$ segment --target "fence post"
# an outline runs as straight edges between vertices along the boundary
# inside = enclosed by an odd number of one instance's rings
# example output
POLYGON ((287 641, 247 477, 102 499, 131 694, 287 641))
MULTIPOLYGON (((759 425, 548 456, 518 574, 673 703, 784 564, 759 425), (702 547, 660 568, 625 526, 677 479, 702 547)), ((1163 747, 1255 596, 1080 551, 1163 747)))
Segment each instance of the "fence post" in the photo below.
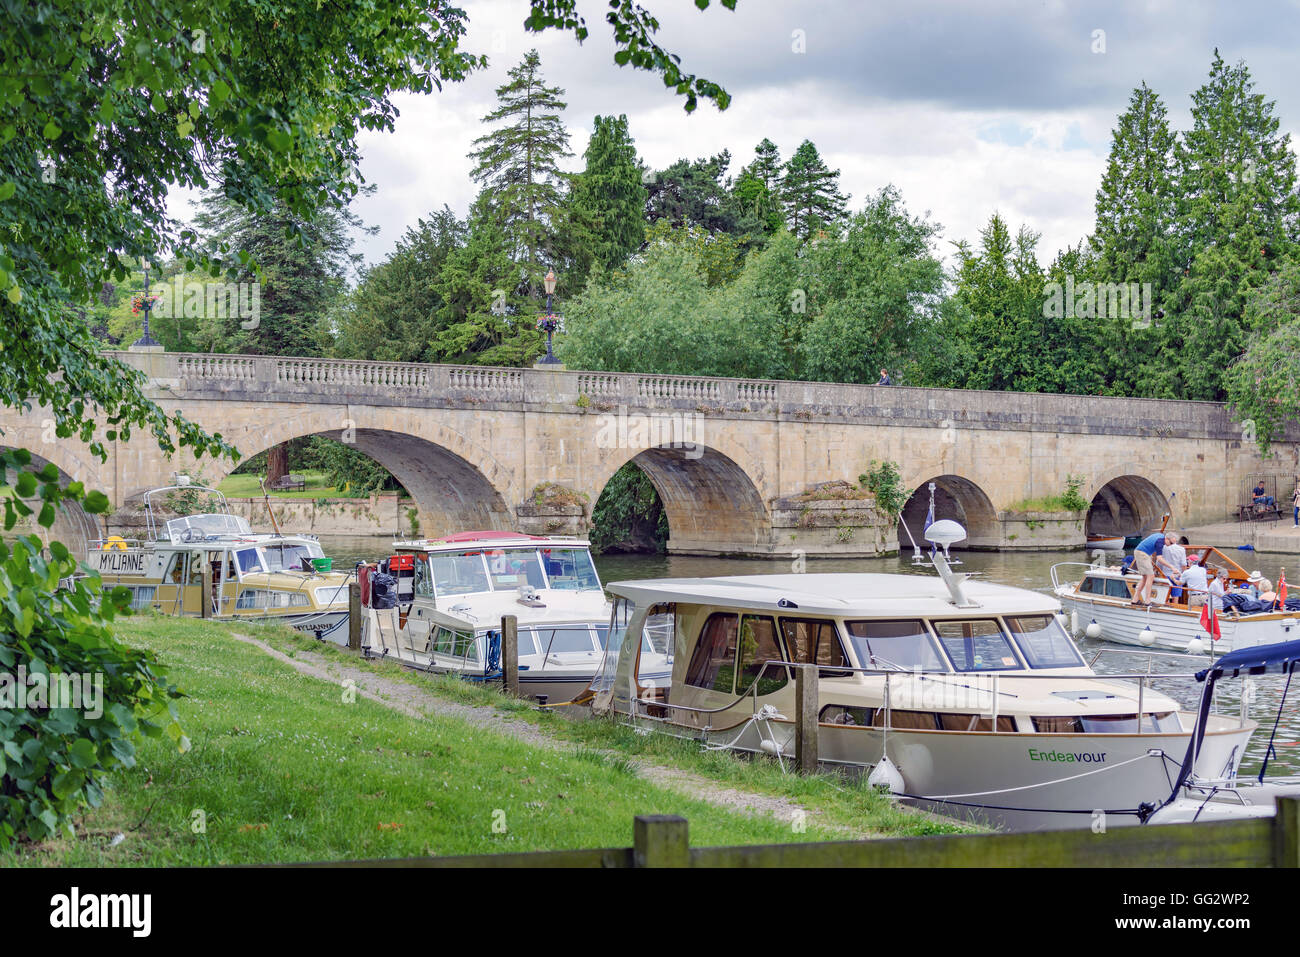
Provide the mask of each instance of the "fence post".
POLYGON ((1276 801, 1275 815, 1273 820, 1274 852, 1273 866, 1281 868, 1295 868, 1300 866, 1300 797, 1279 797, 1276 801))
POLYGON ((201 618, 211 618, 213 614, 213 577, 212 564, 208 559, 208 552, 202 551, 201 584, 202 599, 200 604, 201 612, 201 618))
POLYGON ((637 815, 634 820, 633 866, 639 868, 690 867, 688 820, 676 815, 637 815))
POLYGON ((349 584, 348 648, 352 650, 360 650, 361 644, 361 623, 362 614, 360 598, 360 583, 355 581, 349 584))
POLYGON ((796 713, 795 717, 796 767, 802 773, 815 773, 818 768, 818 670, 816 665, 804 664, 796 666, 796 713))
POLYGON ((517 625, 517 616, 513 615, 502 616, 501 625, 501 661, 503 684, 503 689, 506 694, 517 697, 519 693, 517 625))

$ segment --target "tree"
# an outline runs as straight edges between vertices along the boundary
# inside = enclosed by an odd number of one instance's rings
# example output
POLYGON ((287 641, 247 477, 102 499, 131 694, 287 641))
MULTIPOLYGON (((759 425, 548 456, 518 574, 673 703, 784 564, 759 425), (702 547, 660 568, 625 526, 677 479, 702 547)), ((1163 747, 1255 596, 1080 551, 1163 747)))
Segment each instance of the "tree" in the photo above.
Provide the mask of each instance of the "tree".
POLYGON ((1244 311, 1251 332, 1244 352, 1228 369, 1224 379, 1231 409, 1248 433, 1253 432, 1260 448, 1267 453, 1275 439, 1283 434, 1288 423, 1300 418, 1300 263, 1290 262, 1248 296, 1244 311))
POLYGON ((1044 297, 1044 278, 1036 258, 1038 235, 1022 227, 1013 239, 1005 220, 995 213, 980 234, 980 247, 974 251, 962 242, 957 245, 958 265, 954 298, 967 317, 962 331, 975 359, 966 381, 960 384, 964 388, 1028 391, 1047 391, 1051 368, 1042 356, 1044 297))
POLYGON ((472 176, 484 189, 479 199, 492 209, 515 247, 514 258, 525 266, 527 287, 532 294, 540 287, 542 257, 551 244, 550 223, 560 204, 563 175, 557 163, 569 155, 568 136, 559 116, 565 107, 562 89, 544 85, 537 50, 531 50, 520 64, 509 71, 509 81, 495 90, 500 104, 483 122, 506 124, 474 140, 479 149, 468 154, 476 163, 472 176))
POLYGON ((665 169, 655 172, 647 184, 645 217, 650 226, 662 220, 674 228, 695 227, 711 232, 735 232, 737 219, 736 209, 729 200, 727 173, 731 160, 730 152, 725 150, 715 156, 693 160, 680 159, 665 169))
POLYGON ((737 206, 768 235, 774 234, 784 226, 784 217, 781 205, 782 179, 782 168, 778 148, 770 139, 764 138, 756 148, 754 161, 742 170, 732 190, 737 206))
POLYGON ((820 231, 832 228, 842 220, 846 213, 849 196, 840 193, 838 186, 839 170, 829 170, 811 140, 804 140, 785 166, 781 192, 788 227, 793 235, 805 242, 820 231))
POLYGON ((1254 289, 1265 283, 1270 273, 1297 254, 1296 231, 1300 226, 1300 197, 1296 193, 1296 164, 1287 135, 1281 133, 1272 102, 1253 92, 1254 84, 1244 63, 1229 68, 1216 51, 1207 82, 1193 94, 1192 129, 1184 134, 1177 151, 1178 235, 1183 279, 1166 297, 1165 312, 1170 315, 1165 342, 1167 350, 1154 377, 1163 395, 1179 398, 1219 400, 1225 397, 1223 371, 1246 346, 1245 304, 1254 289))
POLYGON ((643 215, 646 193, 635 145, 629 133, 627 116, 595 116, 592 136, 584 153, 585 169, 571 179, 570 193, 566 201, 566 226, 560 233, 581 238, 569 244, 572 276, 565 276, 574 292, 580 288, 591 266, 596 263, 606 269, 612 269, 622 265, 628 256, 640 246, 644 238, 645 226, 643 215))
POLYGON ((851 218, 842 235, 815 240, 805 248, 803 273, 810 314, 800 347, 803 374, 832 381, 875 382, 882 367, 896 369, 911 362, 926 347, 935 326, 944 285, 944 270, 932 247, 940 226, 909 214, 897 189, 889 185, 870 199, 861 213, 851 218))
POLYGON ((468 228, 447 206, 409 228, 385 261, 365 271, 340 313, 331 352, 335 357, 408 362, 433 361, 435 340, 444 328, 446 304, 435 287, 449 258, 466 240, 468 228))
POLYGON ((1143 84, 1132 93, 1128 110, 1121 116, 1113 133, 1108 165, 1096 197, 1096 227, 1090 245, 1096 252, 1097 276, 1111 282, 1152 282, 1155 299, 1161 297, 1177 271, 1172 237, 1177 209, 1173 177, 1175 138, 1168 125, 1166 108, 1157 94, 1143 84))

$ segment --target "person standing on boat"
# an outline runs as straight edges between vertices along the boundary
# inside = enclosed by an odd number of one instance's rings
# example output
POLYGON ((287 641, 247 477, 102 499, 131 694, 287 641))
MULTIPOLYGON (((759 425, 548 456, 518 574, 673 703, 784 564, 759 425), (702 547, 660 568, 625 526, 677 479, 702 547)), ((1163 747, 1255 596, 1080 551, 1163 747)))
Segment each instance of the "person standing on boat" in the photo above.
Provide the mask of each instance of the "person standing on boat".
POLYGON ((1223 598, 1227 591, 1228 583, 1228 573, 1226 568, 1220 568, 1215 578, 1209 582, 1208 591, 1213 608, 1216 613, 1224 611, 1223 598))
MULTIPOLYGON (((1187 603, 1189 608, 1202 606, 1206 603, 1209 587, 1206 570, 1199 564, 1198 556, 1194 554, 1187 559, 1188 564, 1185 570, 1181 572, 1177 580, 1179 584, 1186 586, 1188 593, 1187 603)), ((1166 554, 1176 546, 1167 546, 1165 550, 1166 554)))
POLYGON ((1181 575, 1188 566, 1188 557, 1184 547, 1189 541, 1184 535, 1178 542, 1167 544, 1155 560, 1156 564, 1162 568, 1171 584, 1170 595, 1171 600, 1180 599, 1183 590, 1177 586, 1181 575))
POLYGON ((1177 540, 1172 533, 1157 532, 1147 536, 1134 549, 1134 567, 1141 577, 1132 604, 1151 605, 1150 592, 1156 574, 1155 559, 1162 555, 1164 548, 1177 540))

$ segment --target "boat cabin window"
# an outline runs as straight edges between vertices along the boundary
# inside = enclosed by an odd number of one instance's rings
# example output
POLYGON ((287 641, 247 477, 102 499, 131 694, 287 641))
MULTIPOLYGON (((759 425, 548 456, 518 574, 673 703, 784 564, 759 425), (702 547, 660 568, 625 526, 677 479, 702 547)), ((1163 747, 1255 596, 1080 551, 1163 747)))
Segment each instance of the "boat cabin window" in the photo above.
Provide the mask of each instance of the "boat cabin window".
POLYGON ((734 687, 735 660, 739 630, 739 616, 735 613, 713 613, 706 622, 701 632, 685 676, 685 683, 695 687, 731 693, 734 687))
POLYGON ((1105 596, 1110 597, 1128 599, 1131 597, 1127 581, 1121 579, 1105 579, 1105 596))
POLYGON ((1007 616, 1005 621, 1014 639, 1030 668, 1080 667, 1084 663, 1067 634, 1052 614, 1029 616, 1007 616))
POLYGON ((819 712, 819 723, 849 726, 868 727, 872 725, 874 709, 869 707, 861 707, 837 705, 827 705, 819 712))
POLYGON ((1099 576, 1090 576, 1084 578, 1078 589, 1079 593, 1101 595, 1105 594, 1105 581, 1099 576))
POLYGON ((527 655, 534 655, 539 654, 539 650, 536 635, 532 628, 521 628, 517 630, 517 638, 518 656, 521 658, 527 655))
POLYGON ((248 573, 263 572, 267 571, 259 548, 245 548, 232 553, 237 562, 240 575, 248 573))
POLYGON ((934 620, 933 625, 940 640, 957 670, 962 672, 1019 669, 1021 665, 1008 639, 994 619, 957 620, 934 620))
MULTIPOLYGON (((1033 721, 1035 731, 1042 733, 1066 734, 1138 733, 1137 714, 1119 714, 1115 715, 1051 716, 1034 716, 1033 721)), ((1182 728, 1179 716, 1175 712, 1144 713, 1141 732, 1180 732, 1182 728)))
POLYGON ((674 654, 676 642, 676 605, 671 603, 660 603, 650 608, 645 619, 644 634, 648 644, 647 650, 670 657, 674 654))
MULTIPOLYGON (((830 669, 847 667, 848 662, 834 622, 828 620, 781 618, 781 628, 789 661, 814 664, 830 669)), ((847 672, 834 670, 819 671, 819 677, 843 677, 847 672)))
POLYGON ((171 560, 164 577, 165 581, 172 584, 183 584, 185 579, 186 553, 181 552, 177 552, 172 555, 171 560))
POLYGON ((757 694, 761 696, 773 693, 785 686, 789 678, 786 667, 767 664, 768 662, 785 660, 778 638, 775 620, 765 616, 744 615, 740 627, 739 662, 737 694, 746 694, 758 680, 757 694))
POLYGON ((439 626, 431 643, 433 650, 437 653, 474 662, 478 661, 477 646, 473 635, 465 632, 454 631, 443 626, 439 626))
POLYGON ((898 670, 948 671, 928 631, 920 619, 908 620, 870 620, 846 622, 849 638, 860 666, 869 669, 898 670))
POLYGON ((279 543, 263 545, 263 553, 269 571, 295 571, 308 570, 310 566, 309 559, 325 557, 323 551, 317 543, 279 543))
MULTIPOLYGON (((989 732, 995 730, 991 716, 972 713, 927 712, 892 709, 887 714, 885 708, 876 708, 872 716, 872 726, 885 727, 887 716, 889 728, 907 730, 930 730, 972 732, 989 732)), ((1000 732, 1014 732, 1016 728, 1014 718, 1010 716, 998 716, 996 730, 1000 732)))
POLYGON ((434 581, 437 594, 443 596, 491 591, 484 566, 482 553, 476 551, 468 554, 446 553, 433 553, 428 558, 434 581))
POLYGON ((494 590, 513 590, 522 585, 530 585, 535 588, 545 588, 545 580, 536 549, 496 549, 485 552, 494 590))
POLYGON ((422 560, 417 555, 414 565, 414 592, 416 596, 430 598, 434 596, 433 583, 428 563, 422 560))
POLYGON ((537 637, 541 646, 542 654, 591 652, 595 650, 590 629, 585 625, 571 625, 558 627, 537 627, 537 637))
POLYGON ((589 553, 585 548, 550 548, 540 550, 550 588, 560 590, 585 590, 600 589, 601 585, 589 553))

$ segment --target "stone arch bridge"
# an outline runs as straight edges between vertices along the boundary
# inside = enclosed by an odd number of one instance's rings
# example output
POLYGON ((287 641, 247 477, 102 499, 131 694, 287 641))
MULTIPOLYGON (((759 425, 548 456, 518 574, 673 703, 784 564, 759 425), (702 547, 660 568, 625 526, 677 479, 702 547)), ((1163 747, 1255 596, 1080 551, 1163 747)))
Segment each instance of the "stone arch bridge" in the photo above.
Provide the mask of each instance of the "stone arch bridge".
MULTIPOLYGON (((665 504, 674 553, 869 555, 907 541, 902 527, 887 527, 854 487, 872 460, 898 462, 904 484, 914 492, 902 522, 919 534, 934 483, 935 516, 962 520, 974 548, 1081 546, 1086 533, 1131 533, 1157 525, 1170 504, 1175 527, 1220 521, 1234 511, 1251 479, 1267 474, 1285 497, 1298 470, 1297 435, 1289 433, 1267 460, 1217 403, 523 369, 268 357, 130 352, 122 360, 148 374, 151 397, 231 441, 246 457, 295 437, 320 434, 350 443, 388 468, 413 495, 427 536, 480 528, 583 532, 605 483, 630 459, 646 471, 665 504), (1092 508, 1075 514, 1033 511, 1034 500, 1061 494, 1073 476, 1092 508), (572 491, 583 504, 557 504, 555 489, 572 491)), ((99 462, 76 440, 54 440, 47 413, 0 411, 4 444, 25 446, 72 478, 104 491, 117 505, 196 466, 186 450, 168 460, 144 432, 111 444, 107 461, 99 462)), ((217 484, 235 465, 206 459, 198 465, 208 483, 217 484)))

